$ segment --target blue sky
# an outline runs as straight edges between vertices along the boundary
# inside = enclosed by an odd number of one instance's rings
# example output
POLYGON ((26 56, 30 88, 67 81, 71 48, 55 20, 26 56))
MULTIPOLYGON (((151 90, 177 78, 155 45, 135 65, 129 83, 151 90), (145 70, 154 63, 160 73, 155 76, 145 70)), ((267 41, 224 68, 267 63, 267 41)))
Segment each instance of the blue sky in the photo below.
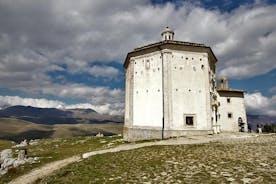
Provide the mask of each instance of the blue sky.
POLYGON ((12 1, 6 0, 0 0, 0 109, 12 105, 29 105, 41 107, 76 108, 92 108, 101 113, 124 114, 124 69, 122 65, 127 53, 136 47, 160 41, 160 33, 166 26, 170 26, 175 32, 175 39, 177 40, 201 43, 211 46, 218 59, 217 70, 217 77, 228 76, 232 88, 243 89, 247 91, 246 98, 247 111, 251 114, 263 114, 276 115, 276 61, 275 57, 276 43, 276 0, 246 0, 242 1, 218 0, 185 1, 175 0, 134 0, 130 1, 120 0, 84 0, 80 1, 68 0, 51 0, 47 1, 39 0, 12 1))

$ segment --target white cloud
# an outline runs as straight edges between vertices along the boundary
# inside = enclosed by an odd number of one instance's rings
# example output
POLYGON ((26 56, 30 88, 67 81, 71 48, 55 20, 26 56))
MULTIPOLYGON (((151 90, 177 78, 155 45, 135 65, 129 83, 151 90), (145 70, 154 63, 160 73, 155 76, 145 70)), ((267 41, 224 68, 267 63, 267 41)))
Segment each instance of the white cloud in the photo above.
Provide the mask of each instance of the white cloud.
POLYGON ((89 69, 89 73, 93 76, 99 77, 103 77, 112 78, 118 76, 120 72, 119 70, 113 67, 107 66, 98 66, 96 65, 90 68, 89 69))
POLYGON ((123 103, 124 99, 124 90, 120 89, 113 89, 106 87, 91 87, 83 85, 77 84, 69 84, 65 85, 50 85, 43 88, 35 88, 34 90, 38 93, 55 95, 59 97, 68 98, 80 98, 85 99, 89 102, 96 105, 111 104, 119 103, 123 103))
POLYGON ((115 108, 110 106, 110 104, 98 105, 94 105, 87 103, 81 103, 79 104, 68 105, 67 104, 66 109, 92 109, 99 113, 103 114, 118 115, 123 115, 124 111, 122 107, 122 106, 117 107, 115 108))
POLYGON ((88 62, 87 61, 79 60, 74 60, 71 58, 66 58, 65 60, 67 67, 67 71, 70 73, 87 73, 95 77, 100 77, 112 79, 116 78, 120 73, 120 71, 116 68, 111 66, 101 65, 96 65, 90 66, 88 62))
MULTIPOLYGON (((153 5, 146 1, 128 1, 84 0, 77 3, 71 0, 46 1, 48 2, 30 0, 24 1, 8 1, 2 0, 0 5, 0 17, 6 17, 0 20, 0 62, 2 66, 1 72, 26 71, 30 71, 44 79, 48 68, 55 69, 47 66, 52 65, 56 66, 66 64, 69 72, 87 72, 94 76, 104 77, 109 76, 102 73, 103 67, 98 65, 88 70, 89 64, 98 61, 108 63, 112 61, 123 61, 127 52, 138 46, 160 40, 160 32, 168 23, 175 30, 177 39, 204 43, 211 45, 219 59, 218 66, 221 75, 226 75, 231 78, 243 78, 265 73, 276 67, 274 56, 276 48, 276 6, 257 3, 253 5, 243 6, 233 11, 224 13, 216 10, 208 10, 193 3, 179 3, 178 9, 172 2, 164 5, 153 5), (24 50, 35 53, 29 55, 24 50), (8 59, 14 61, 9 64, 8 59)), ((107 73, 113 75, 118 75, 118 69, 106 65, 107 73)), ((16 79, 12 74, 0 77, 8 80, 12 84, 16 79)), ((17 77, 24 74, 15 73, 17 77)), ((29 75, 29 80, 37 80, 32 78, 29 75)))
POLYGON ((264 96, 259 92, 256 93, 248 94, 245 95, 245 100, 248 114, 263 115, 267 115, 276 116, 276 95, 275 95, 270 98, 264 96))
POLYGON ((64 107, 64 103, 58 101, 43 99, 24 98, 17 96, 0 96, 0 107, 13 106, 17 105, 30 106, 44 108, 59 108, 59 109, 64 107))
POLYGON ((11 106, 19 105, 36 107, 43 108, 47 108, 68 109, 76 109, 74 108, 83 109, 92 109, 99 113, 104 114, 118 115, 122 115, 124 111, 123 106, 124 108, 123 104, 115 103, 117 104, 110 105, 112 104, 94 105, 89 103, 71 104, 69 105, 64 103, 60 101, 43 99, 43 98, 38 99, 30 98, 24 98, 17 96, 0 96, 0 110, 3 108, 11 106))
POLYGON ((59 76, 65 81, 63 85, 59 84, 48 73, 52 71, 61 71, 65 70, 70 73, 87 73, 94 77, 101 77, 105 79, 114 79, 120 75, 120 71, 116 68, 109 66, 110 62, 118 62, 122 63, 127 53, 136 47, 149 43, 160 41, 160 33, 167 24, 175 30, 175 38, 179 40, 205 43, 211 46, 218 58, 218 75, 225 75, 229 78, 244 78, 266 73, 276 67, 275 57, 276 43, 276 5, 266 5, 260 2, 250 5, 246 5, 230 12, 221 12, 217 10, 209 10, 190 2, 179 3, 177 9, 174 4, 168 3, 161 5, 152 5, 149 0, 92 0, 75 1, 71 0, 51 0, 47 1, 31 0, 18 1, 0 0, 0 75, 1 87, 17 89, 37 94, 46 94, 55 95, 59 97, 84 99, 90 104, 103 109, 118 110, 123 109, 124 93, 123 89, 112 89, 108 87, 92 87, 85 84, 77 84, 67 80, 65 76, 59 76))

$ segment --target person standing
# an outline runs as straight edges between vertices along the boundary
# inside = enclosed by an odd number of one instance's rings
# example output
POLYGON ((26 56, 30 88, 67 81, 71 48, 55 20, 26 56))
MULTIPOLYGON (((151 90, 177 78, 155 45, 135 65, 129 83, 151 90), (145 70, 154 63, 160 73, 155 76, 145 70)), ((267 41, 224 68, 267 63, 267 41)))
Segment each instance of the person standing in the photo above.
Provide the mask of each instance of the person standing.
POLYGON ((257 124, 257 129, 259 134, 261 134, 262 133, 262 129, 261 124, 257 124))
POLYGON ((252 132, 251 128, 251 124, 248 123, 247 126, 248 124, 248 133, 251 133, 252 132))

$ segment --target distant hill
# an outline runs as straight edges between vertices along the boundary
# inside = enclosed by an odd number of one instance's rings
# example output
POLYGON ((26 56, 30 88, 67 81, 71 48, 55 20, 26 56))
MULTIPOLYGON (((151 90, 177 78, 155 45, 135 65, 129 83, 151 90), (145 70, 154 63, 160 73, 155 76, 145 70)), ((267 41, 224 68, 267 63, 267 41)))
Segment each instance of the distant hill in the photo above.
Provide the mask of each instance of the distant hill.
POLYGON ((0 139, 4 139, 11 140, 18 142, 22 141, 22 140, 26 139, 30 140, 31 139, 54 138, 58 137, 62 138, 67 137, 80 136, 95 135, 100 132, 105 135, 109 135, 122 134, 122 124, 117 123, 97 124, 64 124, 46 125, 33 123, 26 121, 17 119, 9 118, 0 118, 0 139))
POLYGON ((247 115, 247 120, 249 124, 250 122, 252 129, 256 129, 258 123, 259 124, 263 124, 261 125, 270 124, 276 124, 276 116, 260 115, 247 115))
POLYGON ((11 106, 0 111, 0 118, 13 118, 27 121, 40 124, 44 124, 48 125, 55 124, 67 124, 90 123, 123 123, 123 116, 102 115, 91 109, 78 109, 62 110, 54 108, 40 108, 28 106, 11 106))

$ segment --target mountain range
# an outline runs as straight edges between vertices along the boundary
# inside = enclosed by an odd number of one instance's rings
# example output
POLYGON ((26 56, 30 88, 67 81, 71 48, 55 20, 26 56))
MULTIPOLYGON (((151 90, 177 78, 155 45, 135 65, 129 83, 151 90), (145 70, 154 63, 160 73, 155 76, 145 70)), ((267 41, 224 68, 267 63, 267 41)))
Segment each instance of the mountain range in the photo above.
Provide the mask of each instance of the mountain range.
MULTIPOLYGON (((94 109, 68 109, 64 110, 53 108, 40 108, 28 106, 12 106, 4 109, 0 110, 0 139, 6 139, 13 140, 18 142, 25 139, 55 138, 56 137, 68 137, 84 135, 95 135, 100 132, 106 135, 110 135, 121 134, 123 129, 123 116, 118 116, 102 114, 97 113, 94 109)), ((250 123, 252 129, 255 130, 257 124, 276 124, 276 116, 256 115, 247 115, 247 122, 250 123)))
MULTIPOLYGON (((40 108, 28 106, 12 106, 4 109, 0 110, 0 118, 13 118, 28 121, 33 123, 49 125, 58 124, 71 124, 86 123, 90 124, 109 123, 123 123, 123 116, 102 114, 97 113, 94 109, 68 109, 64 110, 53 108, 40 108)), ((258 124, 276 124, 276 116, 258 115, 247 115, 247 121, 251 124, 253 128, 258 124)))
POLYGON ((105 115, 97 113, 95 110, 89 109, 68 109, 64 110, 53 108, 40 108, 28 106, 11 106, 0 111, 0 118, 13 118, 27 121, 39 124, 53 125, 54 124, 67 124, 90 123, 123 123, 123 116, 105 115))
POLYGON ((95 110, 89 109, 70 109, 64 110, 53 108, 40 108, 28 106, 13 106, 0 110, 0 139, 6 139, 15 141, 19 142, 25 139, 33 139, 50 138, 65 137, 80 136, 95 135, 99 133, 106 135, 116 135, 122 133, 123 117, 124 116, 105 115, 97 113, 95 110))

